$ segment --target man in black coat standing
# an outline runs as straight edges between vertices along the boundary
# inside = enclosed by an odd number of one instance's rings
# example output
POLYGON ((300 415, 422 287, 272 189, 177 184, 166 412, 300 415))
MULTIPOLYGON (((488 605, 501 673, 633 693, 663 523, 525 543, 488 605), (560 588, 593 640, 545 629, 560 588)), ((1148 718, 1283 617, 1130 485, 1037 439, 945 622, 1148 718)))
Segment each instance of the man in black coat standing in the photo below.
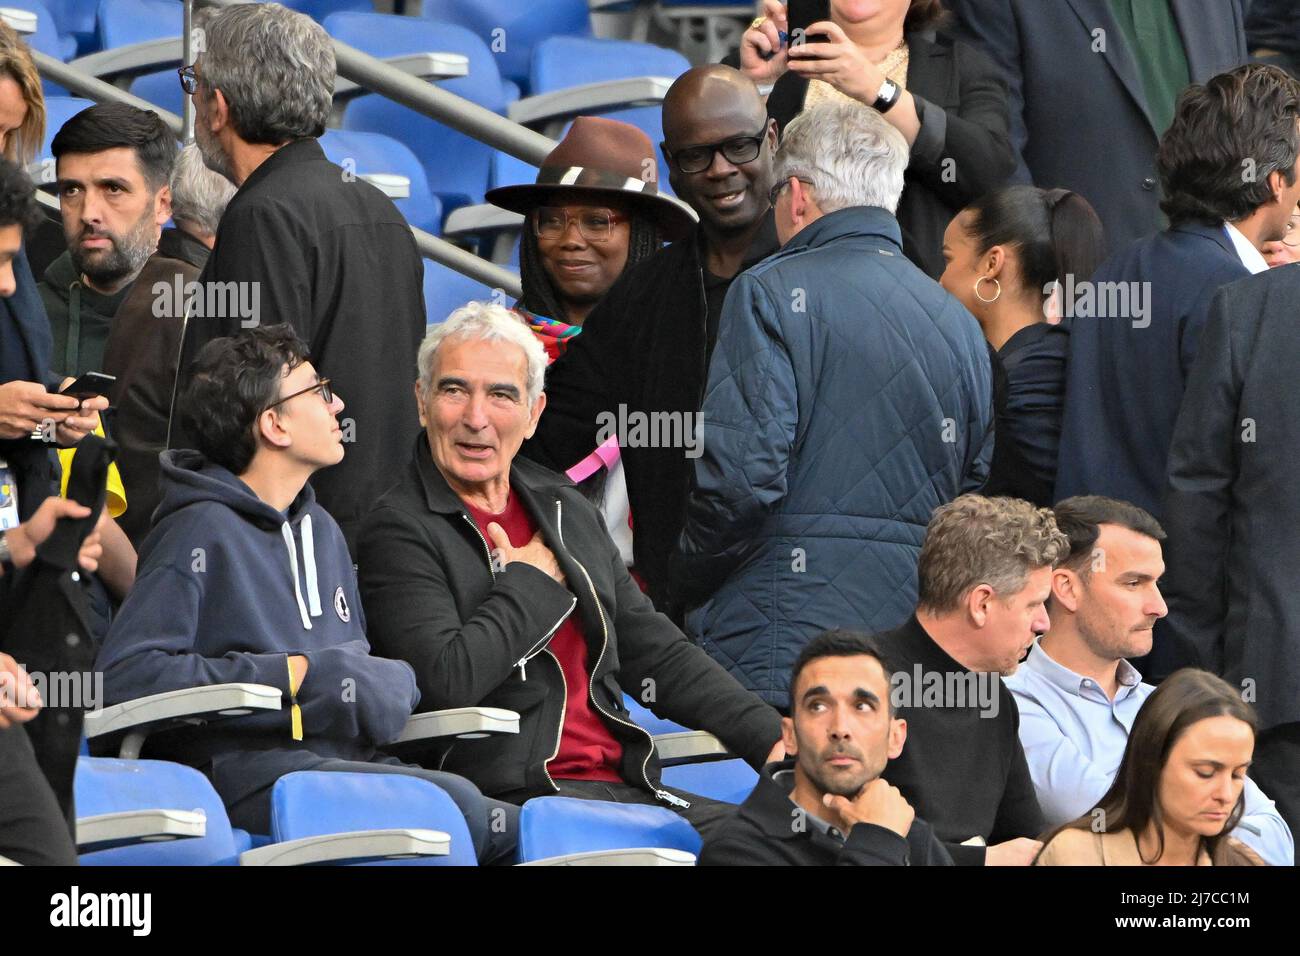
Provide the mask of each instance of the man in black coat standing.
POLYGON ((1191 83, 1200 83, 1247 61, 1242 0, 947 0, 958 21, 956 32, 976 40, 1002 68, 1008 81, 1012 144, 1019 157, 1016 181, 1080 192, 1093 205, 1105 226, 1111 252, 1161 227, 1155 161, 1158 140, 1168 127, 1179 90, 1191 83))
MULTIPOLYGON (((689 423, 698 417, 725 296, 737 275, 778 248, 769 202, 777 132, 754 85, 739 72, 727 66, 704 66, 685 72, 671 87, 663 104, 664 150, 674 191, 699 214, 700 225, 688 236, 624 272, 547 375, 548 409, 521 454, 561 471, 570 468, 597 446, 602 414, 630 421, 669 413, 689 423)), ((667 564, 682 527, 691 464, 690 449, 621 441, 633 529, 634 566, 658 609, 679 618, 668 595, 667 564)))
MULTIPOLYGON (((212 254, 200 278, 204 292, 201 315, 192 307, 184 335, 180 378, 205 341, 255 325, 289 322, 307 342, 314 359, 348 398, 350 416, 341 421, 345 441, 353 445, 342 464, 312 479, 319 500, 341 526, 353 554, 360 518, 408 456, 407 437, 417 427, 407 385, 425 323, 421 259, 406 221, 382 192, 328 161, 318 143, 332 107, 335 62, 329 36, 309 18, 273 3, 226 7, 204 23, 206 48, 183 82, 194 99, 196 139, 207 164, 240 187, 223 217, 212 254)), ((168 447, 180 447, 174 414, 168 447)))
POLYGON ((1198 356, 1190 374, 1170 449, 1165 521, 1167 570, 1162 587, 1169 606, 1167 631, 1199 650, 1201 664, 1242 689, 1243 698, 1254 703, 1260 724, 1250 775, 1273 800, 1293 832, 1300 832, 1300 601, 1295 584, 1300 575, 1300 481, 1294 461, 1300 443, 1300 394, 1295 387, 1295 361, 1300 352, 1300 326, 1296 321, 1296 304, 1300 299, 1300 269, 1288 266, 1263 272, 1222 288, 1214 299, 1198 356))

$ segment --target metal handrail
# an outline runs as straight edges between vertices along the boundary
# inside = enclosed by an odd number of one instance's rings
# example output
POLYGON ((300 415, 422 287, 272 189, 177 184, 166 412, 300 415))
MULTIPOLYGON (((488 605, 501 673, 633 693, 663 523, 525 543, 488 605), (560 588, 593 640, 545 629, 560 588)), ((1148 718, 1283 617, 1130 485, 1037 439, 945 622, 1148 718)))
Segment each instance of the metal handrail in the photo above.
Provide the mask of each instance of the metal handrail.
MULTIPOLYGON (((469 101, 409 75, 335 39, 337 73, 362 87, 391 99, 536 166, 555 145, 554 141, 469 101)), ((111 84, 85 74, 42 52, 31 50, 39 73, 73 92, 99 102, 120 102, 155 112, 180 140, 192 133, 192 118, 178 116, 111 84)), ((441 238, 411 227, 420 255, 518 299, 523 294, 518 274, 481 258, 441 238)), ((185 0, 188 24, 191 2, 223 7, 235 5, 238 0, 185 0)), ((187 50, 193 38, 188 27, 183 37, 187 50)), ((190 112, 188 96, 185 111, 190 112)))

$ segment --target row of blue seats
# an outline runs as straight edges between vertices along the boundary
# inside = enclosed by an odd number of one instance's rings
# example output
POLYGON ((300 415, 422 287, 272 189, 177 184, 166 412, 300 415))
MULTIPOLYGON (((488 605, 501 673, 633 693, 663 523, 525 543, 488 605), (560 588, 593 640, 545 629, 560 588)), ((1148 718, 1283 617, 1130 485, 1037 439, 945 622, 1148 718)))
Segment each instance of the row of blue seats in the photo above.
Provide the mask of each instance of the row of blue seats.
MULTIPOLYGON (((163 761, 90 756, 84 740, 75 780, 80 860, 85 865, 201 865, 337 863, 355 864, 474 865, 474 853, 465 823, 451 799, 432 782, 400 775, 299 772, 285 776, 272 788, 270 833, 252 834, 233 828, 209 781, 195 769, 163 761)), ((639 851, 616 862, 691 862, 681 854, 699 855, 699 836, 685 821, 666 809, 546 797, 526 802, 520 820, 520 863, 568 861, 575 854, 639 851), (644 847, 668 852, 646 858, 644 847)), ((625 696, 631 717, 655 736, 666 766, 662 777, 666 785, 732 803, 741 803, 756 782, 756 772, 735 758, 690 763, 709 751, 672 757, 672 736, 697 737, 625 696)))

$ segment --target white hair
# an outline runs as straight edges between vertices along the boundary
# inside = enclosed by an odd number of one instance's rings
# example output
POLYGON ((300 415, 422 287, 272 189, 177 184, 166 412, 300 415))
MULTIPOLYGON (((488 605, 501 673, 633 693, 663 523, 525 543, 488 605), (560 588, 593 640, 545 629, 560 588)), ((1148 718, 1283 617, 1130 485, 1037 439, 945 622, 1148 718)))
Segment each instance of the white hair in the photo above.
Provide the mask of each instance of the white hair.
POLYGON ((798 114, 785 129, 776 157, 776 183, 794 177, 812 182, 817 206, 825 213, 851 207, 872 206, 895 212, 904 186, 904 172, 910 160, 910 151, 904 136, 875 110, 860 104, 834 102, 817 105, 798 114))
POLYGON ((526 392, 529 407, 535 404, 543 389, 547 359, 544 347, 518 314, 499 304, 479 301, 472 301, 450 313, 444 322, 430 327, 419 348, 417 359, 418 384, 421 395, 427 395, 432 382, 434 358, 441 344, 451 338, 510 343, 522 349, 527 363, 526 392))
POLYGON ((173 221, 190 223, 204 235, 215 235, 219 223, 229 201, 236 191, 235 186, 223 176, 211 170, 205 165, 197 143, 190 143, 179 152, 171 178, 173 221))

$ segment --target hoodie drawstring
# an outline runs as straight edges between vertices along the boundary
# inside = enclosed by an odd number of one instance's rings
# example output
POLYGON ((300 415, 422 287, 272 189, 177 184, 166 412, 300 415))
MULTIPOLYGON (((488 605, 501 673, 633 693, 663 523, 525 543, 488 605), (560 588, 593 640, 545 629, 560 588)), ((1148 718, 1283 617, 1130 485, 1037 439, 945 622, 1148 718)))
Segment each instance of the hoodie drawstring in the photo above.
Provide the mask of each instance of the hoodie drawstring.
POLYGON ((308 591, 308 604, 311 617, 321 617, 322 611, 317 576, 317 569, 314 554, 314 541, 311 515, 307 514, 302 518, 301 529, 304 557, 304 564, 306 584, 308 591))
POLYGON ((295 596, 304 629, 312 629, 307 607, 304 601, 299 581, 297 553, 290 523, 286 522, 280 527, 289 553, 295 596))

